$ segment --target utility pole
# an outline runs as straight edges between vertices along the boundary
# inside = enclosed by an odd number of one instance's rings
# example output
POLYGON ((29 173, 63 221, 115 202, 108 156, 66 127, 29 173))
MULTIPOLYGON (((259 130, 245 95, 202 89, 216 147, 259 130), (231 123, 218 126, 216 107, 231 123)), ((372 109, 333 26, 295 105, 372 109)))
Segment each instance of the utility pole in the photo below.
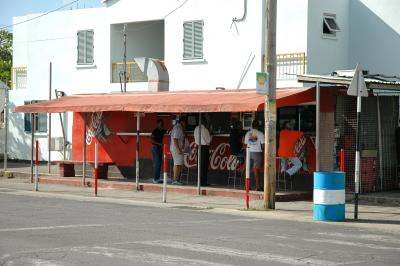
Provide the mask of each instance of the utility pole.
POLYGON ((126 51, 126 30, 127 24, 125 23, 123 28, 124 40, 124 54, 123 65, 124 81, 124 87, 123 92, 126 93, 127 74, 127 63, 126 56, 127 58, 126 51))
POLYGON ((264 42, 264 53, 267 53, 262 55, 262 72, 265 72, 265 64, 264 59, 266 59, 267 71, 269 75, 268 84, 269 82, 269 95, 266 96, 264 109, 265 129, 265 144, 264 167, 264 209, 275 209, 276 174, 276 26, 277 4, 277 0, 266 0, 266 10, 264 42))
POLYGON ((8 135, 9 111, 8 112, 9 105, 9 89, 6 84, 4 87, 5 93, 4 115, 5 134, 4 143, 4 172, 8 170, 7 169, 8 165, 7 166, 8 160, 8 135))

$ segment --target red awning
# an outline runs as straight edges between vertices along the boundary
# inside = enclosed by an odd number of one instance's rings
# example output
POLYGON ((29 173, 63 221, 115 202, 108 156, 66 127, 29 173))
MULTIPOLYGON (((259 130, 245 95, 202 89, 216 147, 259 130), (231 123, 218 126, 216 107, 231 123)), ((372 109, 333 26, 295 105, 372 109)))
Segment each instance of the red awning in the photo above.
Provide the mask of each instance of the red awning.
MULTIPOLYGON (((187 91, 165 92, 138 92, 122 94, 120 93, 96 94, 86 94, 67 96, 57 99, 28 105, 20 106, 15 109, 16 112, 35 113, 85 112, 119 111, 140 112, 155 113, 153 112, 178 113, 201 112, 251 112, 263 110, 264 106, 265 97, 256 93, 254 89, 252 90, 227 90, 205 91, 187 91)), ((315 91, 311 88, 286 88, 277 90, 277 107, 281 107, 295 105, 303 103, 315 101, 315 91)))

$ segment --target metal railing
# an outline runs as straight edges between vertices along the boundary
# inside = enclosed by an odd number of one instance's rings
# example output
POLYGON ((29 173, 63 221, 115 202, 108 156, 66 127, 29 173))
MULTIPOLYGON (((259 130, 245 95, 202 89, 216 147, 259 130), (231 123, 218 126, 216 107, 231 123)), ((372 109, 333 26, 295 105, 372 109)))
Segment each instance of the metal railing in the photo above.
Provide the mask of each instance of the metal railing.
MULTIPOLYGON (((130 62, 127 62, 127 70, 126 68, 127 76, 127 81, 128 83, 137 82, 147 82, 148 78, 146 74, 140 69, 136 62, 132 61, 128 61, 130 62)), ((112 63, 112 83, 116 83, 123 82, 124 78, 123 71, 124 73, 124 63, 122 62, 115 62, 117 63, 112 63)))
POLYGON ((22 89, 27 87, 27 68, 25 67, 13 67, 12 70, 12 89, 22 89))
POLYGON ((303 51, 302 53, 293 53, 277 54, 277 80, 293 80, 297 79, 296 75, 303 74, 305 74, 307 69, 307 60, 306 55, 303 51))

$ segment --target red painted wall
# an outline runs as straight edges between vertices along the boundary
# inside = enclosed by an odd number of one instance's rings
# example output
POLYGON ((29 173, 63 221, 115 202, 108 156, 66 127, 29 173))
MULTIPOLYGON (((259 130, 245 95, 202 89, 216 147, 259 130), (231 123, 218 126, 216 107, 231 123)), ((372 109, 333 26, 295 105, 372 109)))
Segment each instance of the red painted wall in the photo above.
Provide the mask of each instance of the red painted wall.
MULTIPOLYGON (((118 165, 123 166, 134 166, 136 149, 136 136, 122 136, 110 135, 107 142, 99 142, 99 162, 113 162, 118 165)), ((103 112, 103 120, 109 129, 113 132, 136 132, 136 118, 134 113, 130 112, 103 112)), ((83 146, 84 142, 83 137, 83 127, 84 125, 83 114, 79 113, 74 113, 73 121, 72 152, 72 159, 80 161, 83 160, 83 146)), ((156 124, 157 116, 154 114, 146 114, 145 117, 141 117, 141 132, 150 133, 156 124)), ((151 158, 151 148, 150 136, 141 137, 140 150, 140 158, 151 158)), ((94 144, 97 139, 93 138, 92 143, 87 146, 87 161, 94 161, 94 144)), ((92 115, 88 112, 87 117, 87 124, 86 131, 90 127, 92 115)), ((171 118, 165 118, 164 120, 166 125, 171 124, 171 118)))
MULTIPOLYGON (((99 142, 99 162, 103 162, 114 163, 120 166, 134 166, 136 158, 136 136, 122 136, 110 135, 107 142, 99 142)), ((231 157, 228 137, 220 136, 214 136, 210 149, 210 170, 224 170, 234 167, 233 157, 231 157)), ((136 118, 134 113, 130 112, 103 112, 103 120, 109 129, 113 132, 136 132, 136 118)), ((83 128, 84 122, 82 113, 74 113, 73 121, 72 156, 72 160, 83 161, 83 146, 84 142, 83 137, 83 128)), ((152 156, 150 136, 142 136, 140 140, 140 151, 139 153, 140 159, 146 159, 150 160, 152 156)), ((141 133, 150 133, 156 125, 157 114, 146 114, 145 117, 141 117, 141 133)), ((306 145, 308 166, 311 171, 315 171, 315 148, 313 138, 307 137, 306 145)), ((193 152, 189 155, 185 155, 185 165, 191 167, 196 167, 197 160, 194 149, 193 136, 188 136, 193 152)), ((87 145, 87 161, 94 161, 94 143, 98 140, 94 137, 90 145, 87 145)), ((163 117, 164 123, 166 128, 171 128, 171 117, 163 117)), ((92 114, 87 113, 87 125, 86 130, 90 128, 92 114)), ((169 150, 170 136, 166 135, 163 142, 167 144, 169 150)))

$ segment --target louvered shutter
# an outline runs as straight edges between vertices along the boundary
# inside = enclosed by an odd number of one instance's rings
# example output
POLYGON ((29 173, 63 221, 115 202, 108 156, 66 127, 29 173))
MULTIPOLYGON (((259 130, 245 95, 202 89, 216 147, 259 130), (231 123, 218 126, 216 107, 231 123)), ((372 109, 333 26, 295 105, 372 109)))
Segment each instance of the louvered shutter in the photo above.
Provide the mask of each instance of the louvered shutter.
POLYGON ((193 58, 199 59, 203 58, 203 21, 195 21, 194 23, 193 21, 194 35, 194 45, 193 43, 194 51, 193 58))
POLYGON ((93 55, 94 49, 94 40, 93 42, 94 36, 94 32, 92 31, 86 31, 86 41, 85 45, 86 55, 86 64, 93 64, 94 60, 94 53, 93 55))
POLYGON ((78 41, 77 52, 77 64, 85 64, 85 31, 78 31, 77 36, 78 41))
POLYGON ((186 22, 182 25, 184 26, 184 30, 183 47, 184 45, 183 58, 185 59, 189 59, 193 58, 194 51, 193 42, 194 39, 193 34, 193 22, 186 22))

